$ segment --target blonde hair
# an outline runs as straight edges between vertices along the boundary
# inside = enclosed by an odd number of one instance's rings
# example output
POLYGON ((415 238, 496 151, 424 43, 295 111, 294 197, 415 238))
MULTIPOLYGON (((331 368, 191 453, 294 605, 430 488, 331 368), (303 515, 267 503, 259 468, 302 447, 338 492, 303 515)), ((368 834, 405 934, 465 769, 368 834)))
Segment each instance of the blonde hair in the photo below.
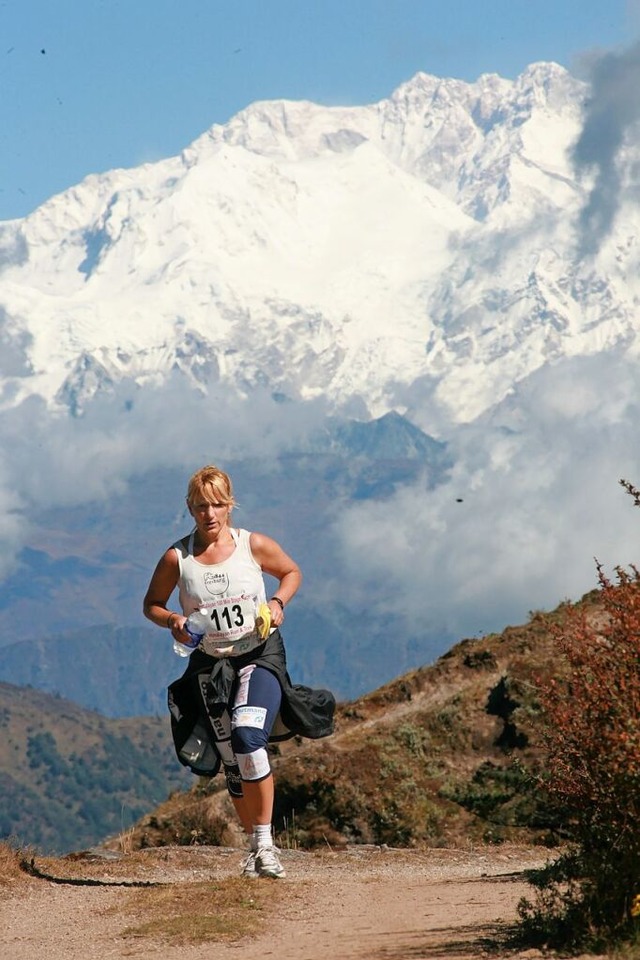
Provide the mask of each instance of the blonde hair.
POLYGON ((210 503, 221 503, 233 507, 236 502, 234 498, 231 479, 228 474, 213 465, 207 465, 198 470, 189 480, 186 500, 188 505, 192 506, 200 499, 210 503))

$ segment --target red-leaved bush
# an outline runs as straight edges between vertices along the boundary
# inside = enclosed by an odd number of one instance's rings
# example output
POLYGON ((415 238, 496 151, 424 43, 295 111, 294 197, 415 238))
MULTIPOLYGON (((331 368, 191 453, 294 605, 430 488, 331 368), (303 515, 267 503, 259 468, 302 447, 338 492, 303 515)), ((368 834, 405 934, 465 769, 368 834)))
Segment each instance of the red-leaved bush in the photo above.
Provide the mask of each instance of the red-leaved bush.
MULTIPOLYGON (((544 784, 553 803, 562 808, 572 844, 570 851, 532 880, 539 892, 536 906, 525 901, 520 907, 521 918, 547 934, 546 940, 551 946, 600 946, 637 936, 634 900, 640 892, 640 572, 633 566, 628 570, 617 568, 612 582, 597 565, 601 604, 595 608, 575 605, 562 625, 553 628, 560 656, 556 677, 541 684, 540 701, 544 718, 548 762, 544 784)), ((640 506, 640 492, 625 481, 621 482, 640 506)))
POLYGON ((613 584, 598 567, 602 604, 601 614, 595 617, 575 607, 555 639, 568 664, 567 679, 551 679, 541 691, 541 701, 547 720, 546 740, 548 749, 548 787, 585 832, 584 843, 594 836, 594 830, 620 849, 640 835, 640 642, 640 574, 635 567, 628 572, 618 568, 613 584))

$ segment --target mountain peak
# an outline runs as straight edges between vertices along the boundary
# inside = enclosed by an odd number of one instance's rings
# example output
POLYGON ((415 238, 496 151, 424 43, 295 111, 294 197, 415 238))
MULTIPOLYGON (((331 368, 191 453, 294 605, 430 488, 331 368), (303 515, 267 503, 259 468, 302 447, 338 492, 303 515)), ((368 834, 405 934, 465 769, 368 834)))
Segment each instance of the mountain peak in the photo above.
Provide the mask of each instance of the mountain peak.
POLYGON ((514 90, 516 97, 529 93, 532 97, 532 104, 545 106, 555 111, 561 112, 569 110, 575 112, 581 107, 586 91, 586 85, 572 76, 565 68, 555 62, 538 62, 528 66, 522 73, 515 83, 514 90))
POLYGON ((474 83, 419 72, 380 103, 359 107, 326 107, 306 101, 260 101, 206 132, 174 159, 95 176, 48 202, 23 221, 4 226, 0 240, 4 254, 0 306, 7 355, 22 357, 20 369, 10 365, 3 386, 4 404, 11 406, 32 392, 73 409, 127 377, 139 383, 163 381, 177 365, 199 391, 221 382, 233 392, 266 382, 274 392, 304 400, 323 394, 332 413, 357 408, 376 418, 395 409, 414 410, 422 423, 469 419, 503 396, 506 383, 526 376, 545 362, 545 351, 532 345, 547 334, 537 311, 523 327, 521 293, 540 258, 545 259, 545 289, 553 290, 554 355, 590 349, 586 338, 575 339, 574 313, 589 312, 594 332, 605 317, 629 315, 627 308, 610 309, 636 265, 629 246, 616 267, 623 286, 608 275, 582 284, 575 282, 574 229, 584 196, 566 157, 577 134, 584 87, 556 63, 535 63, 514 82, 486 73, 474 83), (202 347, 198 358, 180 348, 186 329, 202 347), (433 383, 429 410, 420 410, 425 382, 433 383), (555 235, 549 254, 548 230, 555 235))

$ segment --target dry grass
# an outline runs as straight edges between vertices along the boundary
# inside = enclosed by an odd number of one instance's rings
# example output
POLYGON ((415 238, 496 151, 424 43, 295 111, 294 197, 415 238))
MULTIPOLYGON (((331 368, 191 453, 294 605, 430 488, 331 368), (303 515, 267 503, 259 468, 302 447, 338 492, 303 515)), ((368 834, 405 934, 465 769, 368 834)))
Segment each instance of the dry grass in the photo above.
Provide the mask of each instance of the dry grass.
POLYGON ((21 880, 28 880, 27 876, 21 868, 19 863, 28 856, 25 851, 12 847, 8 842, 0 842, 0 886, 6 885, 21 880))
POLYGON ((135 825, 133 825, 127 829, 122 828, 117 838, 116 847, 123 855, 128 856, 132 854, 134 850, 134 843, 135 825))
MULTIPOLYGON (((126 913, 134 916, 134 922, 122 932, 125 937, 160 940, 174 945, 237 941, 256 933, 268 915, 290 891, 276 881, 252 881, 240 878, 229 878, 219 882, 199 882, 174 884, 160 888, 146 889, 133 892, 127 896, 126 913)), ((123 913, 121 904, 114 912, 123 913)))

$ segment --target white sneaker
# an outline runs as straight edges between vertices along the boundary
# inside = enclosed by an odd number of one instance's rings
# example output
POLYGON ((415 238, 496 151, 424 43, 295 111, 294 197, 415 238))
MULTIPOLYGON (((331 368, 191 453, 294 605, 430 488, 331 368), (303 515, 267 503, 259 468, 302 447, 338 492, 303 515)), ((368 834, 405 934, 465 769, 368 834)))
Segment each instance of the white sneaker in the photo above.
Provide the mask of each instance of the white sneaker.
POLYGON ((278 857, 279 852, 275 846, 264 846, 259 848, 255 855, 255 865, 258 875, 262 877, 279 878, 284 878, 287 874, 282 866, 278 857))
POLYGON ((256 851, 250 851, 247 857, 242 863, 242 869, 241 874, 243 877, 256 878, 259 876, 256 865, 256 851))

